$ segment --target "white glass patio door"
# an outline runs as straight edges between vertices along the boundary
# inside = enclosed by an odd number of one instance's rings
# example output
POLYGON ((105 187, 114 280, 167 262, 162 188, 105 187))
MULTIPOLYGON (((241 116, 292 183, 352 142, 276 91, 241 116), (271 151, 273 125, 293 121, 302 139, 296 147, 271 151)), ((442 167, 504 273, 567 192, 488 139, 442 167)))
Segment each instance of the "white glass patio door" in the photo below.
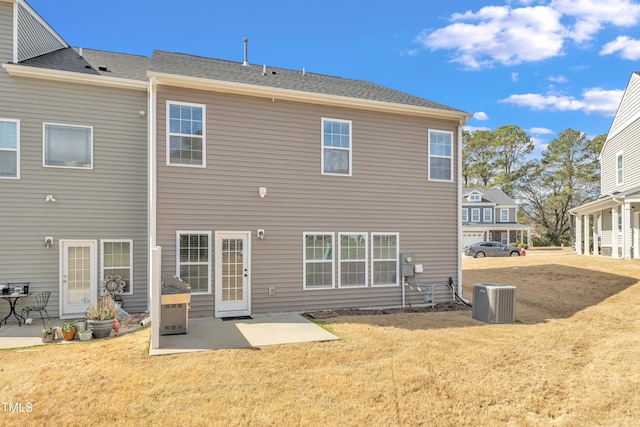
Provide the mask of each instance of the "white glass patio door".
POLYGON ((243 316, 251 314, 250 289, 250 232, 216 232, 215 241, 215 317, 243 316))
POLYGON ((82 316, 91 302, 96 301, 97 289, 97 240, 60 240, 60 317, 65 318, 82 316))

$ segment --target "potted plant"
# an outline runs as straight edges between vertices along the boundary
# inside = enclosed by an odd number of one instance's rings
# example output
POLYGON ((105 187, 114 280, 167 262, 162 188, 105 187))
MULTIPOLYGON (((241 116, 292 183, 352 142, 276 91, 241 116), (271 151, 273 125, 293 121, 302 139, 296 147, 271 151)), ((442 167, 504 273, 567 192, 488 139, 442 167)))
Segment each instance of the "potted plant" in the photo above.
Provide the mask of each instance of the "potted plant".
POLYGON ((95 338, 104 338, 109 336, 113 328, 114 320, 117 316, 118 312, 118 307, 114 302, 110 295, 106 295, 90 305, 85 313, 85 315, 89 329, 92 331, 95 338))
POLYGON ((78 331, 78 334, 80 341, 87 341, 91 339, 92 337, 93 332, 89 329, 86 329, 78 331))
POLYGON ((77 325, 75 322, 71 322, 67 321, 62 324, 60 328, 63 340, 68 341, 72 341, 75 337, 77 330, 77 325))
POLYGON ((42 340, 43 343, 51 343, 54 341, 55 335, 55 328, 52 327, 51 323, 49 323, 49 326, 45 328, 44 327, 40 336, 42 340))

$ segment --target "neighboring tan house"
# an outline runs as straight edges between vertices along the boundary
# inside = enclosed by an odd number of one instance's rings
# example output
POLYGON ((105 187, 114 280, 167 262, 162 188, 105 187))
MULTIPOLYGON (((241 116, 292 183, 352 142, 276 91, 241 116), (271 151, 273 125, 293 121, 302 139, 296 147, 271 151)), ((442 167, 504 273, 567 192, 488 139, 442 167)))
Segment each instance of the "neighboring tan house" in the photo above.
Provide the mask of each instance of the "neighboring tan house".
POLYGON ((462 207, 461 211, 462 221, 462 238, 463 246, 485 241, 497 241, 505 244, 518 243, 524 243, 529 244, 531 235, 530 227, 518 223, 517 218, 518 207, 515 201, 509 197, 501 189, 466 188, 462 188, 462 207))
POLYGON ((413 283, 439 283, 436 301, 452 301, 449 277, 461 295, 460 210, 461 129, 469 113, 371 83, 261 65, 158 51, 149 57, 72 48, 22 0, 0 0, 0 80, 4 103, 0 104, 0 282, 29 281, 33 291, 52 290, 51 316, 79 317, 88 303, 99 296, 98 284, 107 274, 122 274, 129 282, 123 299, 127 312, 149 309, 158 316, 161 277, 181 276, 193 287, 190 316, 221 316, 345 307, 366 307, 424 303, 424 296, 402 285, 405 276, 413 283), (409 256, 416 267, 415 274, 402 267, 409 256))
POLYGON ((640 101, 640 72, 632 74, 623 96, 600 154, 601 176, 601 196, 596 200, 570 210, 575 217, 576 253, 581 254, 600 254, 614 258, 640 258, 640 145, 638 141, 640 134, 640 109, 637 105, 640 101))
MULTIPOLYGON (((90 302, 99 298, 99 282, 106 275, 121 274, 127 283, 122 299, 126 309, 132 312, 146 310, 148 306, 147 157, 147 77, 148 58, 89 50, 79 52, 71 48, 26 2, 19 0, 0 0, 0 85, 2 92, 0 107, 0 282, 30 282, 30 292, 53 291, 46 309, 51 316, 81 317, 90 302)), ((8 304, 2 303, 0 310, 8 309, 8 304)), ((28 297, 21 305, 33 303, 28 297)))

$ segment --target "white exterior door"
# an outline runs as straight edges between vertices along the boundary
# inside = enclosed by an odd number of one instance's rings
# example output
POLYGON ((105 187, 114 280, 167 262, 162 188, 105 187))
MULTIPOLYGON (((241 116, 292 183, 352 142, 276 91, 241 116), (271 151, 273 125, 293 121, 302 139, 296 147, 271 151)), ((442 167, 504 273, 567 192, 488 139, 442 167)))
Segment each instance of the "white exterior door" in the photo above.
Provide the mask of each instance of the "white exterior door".
POLYGON ((250 232, 216 232, 215 237, 215 317, 224 317, 251 315, 250 256, 250 232))
POLYGON ((66 318, 83 316, 90 303, 95 301, 97 297, 97 240, 60 240, 60 318, 66 318))

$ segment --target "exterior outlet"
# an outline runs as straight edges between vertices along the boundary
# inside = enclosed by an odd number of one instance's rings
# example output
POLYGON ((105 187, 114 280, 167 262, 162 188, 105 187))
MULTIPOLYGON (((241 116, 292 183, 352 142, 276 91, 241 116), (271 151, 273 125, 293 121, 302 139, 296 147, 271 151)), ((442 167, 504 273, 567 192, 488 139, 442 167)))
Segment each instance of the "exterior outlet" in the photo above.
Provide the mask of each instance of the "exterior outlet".
POLYGON ((269 287, 268 292, 269 295, 271 296, 275 295, 275 288, 273 287, 269 287))

